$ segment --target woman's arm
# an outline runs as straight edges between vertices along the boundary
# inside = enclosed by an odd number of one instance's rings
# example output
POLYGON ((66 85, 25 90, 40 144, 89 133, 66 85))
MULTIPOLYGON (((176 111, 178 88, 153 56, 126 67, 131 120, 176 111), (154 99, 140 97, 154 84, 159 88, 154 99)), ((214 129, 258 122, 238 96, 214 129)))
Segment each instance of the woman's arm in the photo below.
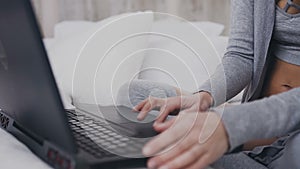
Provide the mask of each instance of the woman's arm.
POLYGON ((300 88, 296 88, 289 91, 256 101, 250 102, 236 106, 230 106, 222 108, 216 108, 215 110, 222 118, 223 123, 229 136, 230 148, 232 150, 238 146, 246 142, 251 140, 258 139, 270 138, 284 135, 299 128, 300 126, 300 88))
POLYGON ((216 106, 221 104, 233 97, 246 87, 250 83, 252 76, 253 72, 254 44, 253 37, 254 39, 254 23, 253 14, 254 8, 253 0, 247 0, 243 1, 239 0, 233 0, 232 5, 231 24, 229 44, 227 48, 227 51, 222 61, 222 64, 220 64, 214 74, 201 86, 200 85, 199 91, 208 91, 213 96, 214 100, 214 105, 216 106))

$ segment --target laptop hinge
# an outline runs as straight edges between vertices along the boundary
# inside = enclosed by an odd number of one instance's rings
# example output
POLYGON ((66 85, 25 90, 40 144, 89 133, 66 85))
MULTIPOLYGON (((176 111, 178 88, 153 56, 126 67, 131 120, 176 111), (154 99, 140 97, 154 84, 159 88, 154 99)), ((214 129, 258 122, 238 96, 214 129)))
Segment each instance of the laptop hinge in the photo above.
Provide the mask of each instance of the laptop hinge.
POLYGON ((45 161, 52 166, 57 169, 75 169, 75 160, 60 148, 54 145, 47 141, 42 139, 36 135, 33 134, 29 132, 16 123, 16 121, 15 121, 2 110, 0 108, 0 127, 10 133, 17 138, 17 139, 22 141, 33 152, 45 161))

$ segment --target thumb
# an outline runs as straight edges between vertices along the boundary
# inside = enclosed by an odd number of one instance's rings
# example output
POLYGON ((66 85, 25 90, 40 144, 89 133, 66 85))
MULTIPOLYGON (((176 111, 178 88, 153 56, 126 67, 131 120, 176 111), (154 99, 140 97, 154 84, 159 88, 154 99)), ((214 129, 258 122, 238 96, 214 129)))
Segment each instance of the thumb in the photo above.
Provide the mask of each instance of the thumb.
POLYGON ((200 112, 207 111, 209 109, 210 105, 207 101, 203 101, 200 105, 200 110, 199 108, 200 112))
POLYGON ((173 123, 174 123, 176 118, 175 117, 171 119, 163 122, 160 122, 156 121, 153 125, 154 129, 158 132, 162 132, 166 130, 171 127, 173 123))
POLYGON ((199 107, 199 111, 203 112, 204 111, 208 111, 208 110, 213 104, 213 100, 211 100, 203 99, 201 102, 199 107))

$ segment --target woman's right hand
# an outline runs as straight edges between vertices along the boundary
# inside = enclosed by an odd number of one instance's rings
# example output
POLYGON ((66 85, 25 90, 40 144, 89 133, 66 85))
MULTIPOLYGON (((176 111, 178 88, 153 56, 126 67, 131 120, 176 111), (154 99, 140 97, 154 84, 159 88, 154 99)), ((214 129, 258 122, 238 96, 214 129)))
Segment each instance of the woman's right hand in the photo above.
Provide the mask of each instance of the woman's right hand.
POLYGON ((179 111, 184 110, 186 111, 184 112, 202 112, 207 110, 213 103, 213 99, 211 95, 207 92, 202 91, 202 92, 197 93, 192 95, 185 96, 181 96, 166 98, 161 98, 149 97, 140 103, 136 106, 134 108, 135 111, 139 111, 139 114, 137 118, 139 120, 143 120, 151 110, 155 109, 159 109, 160 113, 156 120, 155 124, 162 123, 163 123, 169 114, 174 115, 178 114, 179 111))

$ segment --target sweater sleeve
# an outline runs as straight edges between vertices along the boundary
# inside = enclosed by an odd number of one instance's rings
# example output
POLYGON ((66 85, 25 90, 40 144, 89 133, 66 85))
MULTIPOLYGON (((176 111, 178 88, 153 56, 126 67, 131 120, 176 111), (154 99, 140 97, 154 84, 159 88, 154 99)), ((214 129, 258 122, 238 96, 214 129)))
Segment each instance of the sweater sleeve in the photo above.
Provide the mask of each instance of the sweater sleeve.
POLYGON ((300 88, 296 88, 289 91, 266 98, 250 102, 235 106, 229 106, 221 107, 213 109, 213 111, 217 112, 221 117, 229 137, 230 147, 230 151, 242 144, 248 141, 256 139, 261 139, 274 137, 278 136, 282 136, 294 130, 299 129, 300 125, 300 88))
POLYGON ((198 91, 205 91, 209 92, 212 96, 214 100, 214 106, 218 106, 236 95, 246 87, 246 85, 250 83, 253 74, 254 44, 253 46, 254 31, 253 6, 254 8, 253 0, 248 0, 244 1, 238 0, 233 0, 232 3, 231 25, 229 43, 227 49, 227 51, 224 56, 221 64, 217 68, 214 74, 205 83, 200 86, 198 91))

